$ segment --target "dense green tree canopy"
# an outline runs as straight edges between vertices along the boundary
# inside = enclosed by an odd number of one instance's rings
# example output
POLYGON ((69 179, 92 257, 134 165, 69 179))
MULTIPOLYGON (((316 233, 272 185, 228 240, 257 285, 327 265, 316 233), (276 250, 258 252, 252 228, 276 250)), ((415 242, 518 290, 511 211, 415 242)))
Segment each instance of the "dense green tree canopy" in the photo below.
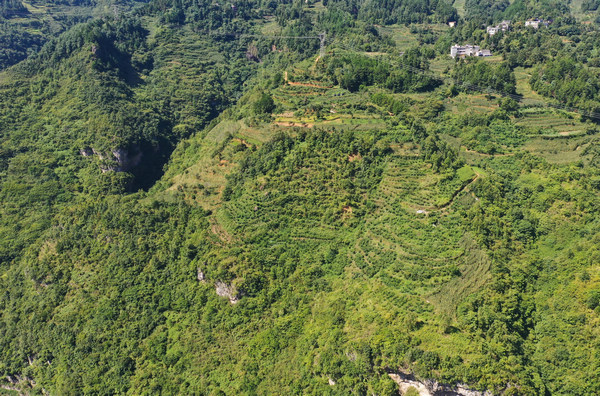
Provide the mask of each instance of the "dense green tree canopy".
POLYGON ((534 395, 590 395, 599 393, 600 235, 600 152, 598 148, 600 35, 595 28, 596 6, 586 1, 580 7, 561 1, 482 2, 329 0, 273 1, 152 0, 147 2, 24 2, 0 1, 0 390, 28 394, 257 394, 397 395, 402 377, 451 391, 461 384, 473 392, 534 395), (473 44, 493 51, 491 57, 452 59, 448 52, 452 44, 473 44), (489 37, 484 27, 510 17, 512 29, 489 37), (548 26, 525 27, 525 20, 535 17, 552 19, 548 26), (327 34, 321 53, 319 33, 327 34))

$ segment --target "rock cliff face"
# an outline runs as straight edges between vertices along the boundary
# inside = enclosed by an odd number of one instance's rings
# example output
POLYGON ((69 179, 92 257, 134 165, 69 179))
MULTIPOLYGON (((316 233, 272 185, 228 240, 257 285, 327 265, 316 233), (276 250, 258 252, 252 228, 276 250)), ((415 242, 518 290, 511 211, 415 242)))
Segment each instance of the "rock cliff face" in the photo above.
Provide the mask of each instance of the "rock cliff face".
POLYGON ((118 165, 116 171, 128 171, 134 168, 140 164, 143 154, 139 147, 135 146, 132 151, 121 148, 112 151, 112 155, 113 155, 118 165))
POLYGON ((412 374, 400 371, 392 373, 388 373, 391 379, 395 381, 400 387, 400 391, 403 395, 407 393, 410 388, 414 388, 418 392, 420 396, 492 396, 492 393, 487 391, 480 391, 469 389, 465 384, 458 384, 454 386, 440 383, 433 380, 425 380, 421 381, 415 378, 412 374))
POLYGON ((108 154, 100 152, 93 148, 88 147, 80 149, 80 154, 85 157, 90 157, 94 155, 103 161, 101 168, 102 172, 114 171, 119 172, 127 172, 139 165, 143 157, 143 153, 138 146, 133 146, 130 150, 123 148, 118 148, 113 150, 108 154))

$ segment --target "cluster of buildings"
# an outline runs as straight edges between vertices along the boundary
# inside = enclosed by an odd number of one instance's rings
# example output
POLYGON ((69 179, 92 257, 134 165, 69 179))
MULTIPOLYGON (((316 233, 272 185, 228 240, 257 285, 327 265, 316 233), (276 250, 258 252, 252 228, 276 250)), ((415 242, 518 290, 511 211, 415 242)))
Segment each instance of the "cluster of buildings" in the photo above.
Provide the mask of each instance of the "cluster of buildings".
POLYGON ((501 23, 495 26, 488 26, 487 29, 487 33, 491 36, 495 34, 500 31, 505 32, 509 30, 511 22, 507 20, 503 20, 501 23))
MULTIPOLYGON (((475 45, 452 45, 450 55, 454 58, 458 57, 462 58, 474 56, 484 57, 493 55, 489 49, 480 49, 480 47, 475 45)), ((487 26, 487 33, 492 36, 499 32, 505 32, 511 29, 511 21, 504 20, 495 26, 487 26)), ((547 26, 553 21, 536 18, 525 21, 525 26, 537 29, 541 26, 547 26)), ((456 26, 456 22, 449 22, 449 26, 452 27, 456 26)))
POLYGON ((533 19, 528 20, 525 22, 525 26, 530 26, 534 28, 534 29, 538 29, 540 25, 542 25, 548 27, 548 25, 553 21, 549 20, 547 20, 535 18, 533 19))
MULTIPOLYGON (((511 25, 511 22, 507 20, 503 20, 501 23, 495 26, 487 26, 487 33, 491 36, 501 31, 505 32, 509 30, 511 25)), ((525 26, 535 28, 533 29, 538 29, 540 25, 547 27, 552 21, 551 20, 547 20, 536 18, 525 21, 525 26)))
MULTIPOLYGON (((505 20, 495 26, 487 26, 487 33, 491 36, 501 31, 505 32, 509 30, 511 26, 511 21, 505 20)), ((525 26, 535 28, 533 29, 538 29, 540 25, 548 27, 552 22, 552 20, 547 20, 536 18, 525 21, 525 26)), ((457 22, 451 21, 447 23, 451 27, 455 27, 457 22)))
POLYGON ((451 57, 455 58, 457 57, 462 58, 474 56, 483 57, 492 55, 490 50, 486 49, 480 49, 480 47, 476 45, 453 45, 451 48, 451 54, 450 52, 451 57))

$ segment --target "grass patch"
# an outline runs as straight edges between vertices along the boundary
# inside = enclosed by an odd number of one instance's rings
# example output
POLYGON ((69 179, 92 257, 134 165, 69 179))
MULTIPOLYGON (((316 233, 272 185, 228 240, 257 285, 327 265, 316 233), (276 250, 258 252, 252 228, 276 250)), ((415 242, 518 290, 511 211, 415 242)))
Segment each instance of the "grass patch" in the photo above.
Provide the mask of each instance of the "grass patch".
POLYGON ((558 164, 574 162, 581 160, 584 149, 589 143, 589 138, 585 137, 580 138, 564 139, 558 139, 536 138, 532 139, 524 145, 524 149, 535 155, 542 157, 549 162, 558 164))
POLYGON ((544 108, 530 108, 521 110, 522 117, 515 121, 517 125, 525 127, 531 135, 541 135, 549 137, 556 136, 571 136, 585 134, 589 126, 579 121, 579 116, 574 113, 569 113, 552 109, 544 108))
POLYGON ((453 4, 454 8, 456 9, 458 13, 461 18, 464 17, 465 13, 465 6, 466 0, 455 0, 453 4))
POLYGON ((410 28, 406 26, 393 25, 389 26, 376 26, 380 34, 389 35, 395 42, 397 47, 401 50, 405 50, 418 45, 418 41, 416 36, 410 32, 410 28))

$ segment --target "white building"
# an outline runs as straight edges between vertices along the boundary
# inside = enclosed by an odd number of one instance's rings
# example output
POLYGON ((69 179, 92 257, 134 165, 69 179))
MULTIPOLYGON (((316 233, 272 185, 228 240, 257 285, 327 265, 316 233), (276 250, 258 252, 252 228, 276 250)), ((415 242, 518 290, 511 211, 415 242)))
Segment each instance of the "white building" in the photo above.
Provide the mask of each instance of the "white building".
POLYGON ((504 32, 508 31, 510 28, 510 24, 511 22, 507 20, 503 20, 501 23, 495 26, 488 26, 487 29, 487 33, 491 36, 501 31, 504 32))
POLYGON ((464 45, 462 46, 456 45, 451 46, 451 51, 450 55, 454 58, 458 57, 463 58, 469 56, 492 56, 491 51, 486 49, 481 50, 479 46, 475 45, 464 45))
POLYGON ((534 28, 534 29, 538 29, 540 21, 536 19, 537 20, 529 20, 525 22, 525 26, 530 26, 534 28))
POLYGON ((499 31, 498 27, 487 26, 487 33, 491 36, 495 34, 499 31))
POLYGON ((537 18, 535 18, 533 19, 528 20, 525 22, 525 26, 530 26, 535 29, 538 29, 540 25, 540 24, 546 26, 546 27, 552 22, 549 20, 545 20, 537 18))

